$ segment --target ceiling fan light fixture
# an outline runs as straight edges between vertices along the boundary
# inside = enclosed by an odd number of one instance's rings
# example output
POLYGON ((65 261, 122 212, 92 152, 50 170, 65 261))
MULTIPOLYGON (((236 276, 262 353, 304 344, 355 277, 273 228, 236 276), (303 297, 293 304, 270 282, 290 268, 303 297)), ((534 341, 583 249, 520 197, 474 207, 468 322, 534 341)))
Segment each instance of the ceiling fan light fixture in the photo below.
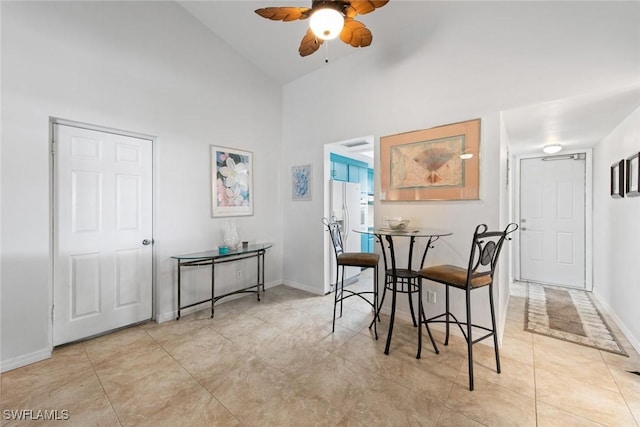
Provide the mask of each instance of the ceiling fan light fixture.
POLYGON ((543 148, 543 152, 549 154, 553 154, 558 152, 561 151, 563 147, 559 144, 548 144, 550 145, 545 145, 543 148))
POLYGON ((326 7, 315 11, 310 18, 310 28, 317 37, 323 40, 329 40, 338 36, 342 30, 344 23, 344 18, 342 14, 334 8, 326 7))

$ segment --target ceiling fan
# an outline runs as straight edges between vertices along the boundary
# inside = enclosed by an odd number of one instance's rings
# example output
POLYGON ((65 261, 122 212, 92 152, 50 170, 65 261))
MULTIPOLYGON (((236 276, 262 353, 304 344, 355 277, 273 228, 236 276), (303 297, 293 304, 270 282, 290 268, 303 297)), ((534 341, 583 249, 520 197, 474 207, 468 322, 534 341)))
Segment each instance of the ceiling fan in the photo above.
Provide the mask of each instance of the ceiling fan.
POLYGON ((302 40, 299 49, 299 54, 303 57, 314 53, 325 40, 333 39, 339 35, 342 41, 354 47, 365 47, 370 45, 372 41, 371 31, 362 23, 354 19, 358 15, 363 15, 371 12, 387 4, 389 0, 312 0, 312 8, 302 7, 268 7, 255 10, 257 14, 267 19, 279 21, 289 21, 310 19, 310 26, 302 40))

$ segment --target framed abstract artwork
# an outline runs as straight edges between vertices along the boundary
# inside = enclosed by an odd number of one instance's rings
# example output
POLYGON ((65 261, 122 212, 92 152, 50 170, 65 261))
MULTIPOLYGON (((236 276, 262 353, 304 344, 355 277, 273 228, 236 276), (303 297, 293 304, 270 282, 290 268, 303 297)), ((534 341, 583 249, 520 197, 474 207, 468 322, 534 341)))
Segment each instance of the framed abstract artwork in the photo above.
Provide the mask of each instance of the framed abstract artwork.
POLYGON ((626 174, 626 196, 631 197, 640 196, 640 190, 639 186, 640 176, 640 170, 639 166, 640 158, 640 153, 637 153, 632 156, 626 160, 626 166, 625 164, 626 174))
POLYGON ((295 166, 292 167, 292 199, 295 201, 306 201, 311 200, 312 169, 312 165, 295 166))
POLYGON ((251 152, 224 147, 210 146, 212 201, 212 217, 253 215, 253 186, 252 182, 253 174, 252 170, 253 162, 251 152))
POLYGON ((624 197, 624 180, 625 176, 624 172, 625 166, 625 161, 621 160, 611 166, 610 171, 610 193, 611 197, 616 198, 620 198, 624 197))
POLYGON ((381 168, 381 201, 459 200, 479 200, 480 164, 479 160, 480 138, 480 119, 476 119, 428 129, 381 137, 380 142, 381 168))

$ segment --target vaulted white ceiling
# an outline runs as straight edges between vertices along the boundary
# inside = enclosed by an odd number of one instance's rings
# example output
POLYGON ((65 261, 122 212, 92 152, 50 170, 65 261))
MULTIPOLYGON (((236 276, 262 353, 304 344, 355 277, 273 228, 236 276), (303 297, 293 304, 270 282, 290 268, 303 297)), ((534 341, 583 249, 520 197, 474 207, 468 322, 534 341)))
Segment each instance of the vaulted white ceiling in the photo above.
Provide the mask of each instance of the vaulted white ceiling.
MULTIPOLYGON (((470 58, 479 52, 496 57, 482 59, 496 65, 475 76, 477 80, 511 78, 501 75, 501 64, 509 60, 509 53, 524 49, 531 53, 528 59, 533 67, 556 67, 560 74, 566 61, 603 58, 611 71, 636 69, 636 77, 622 81, 611 81, 608 87, 588 87, 583 94, 544 101, 533 105, 514 105, 502 111, 513 153, 535 152, 548 142, 561 142, 567 149, 590 147, 602 140, 618 124, 640 105, 640 24, 640 1, 591 3, 588 8, 582 8, 582 1, 566 2, 558 8, 558 2, 535 1, 529 14, 520 13, 523 2, 476 2, 450 1, 446 2, 394 0, 372 13, 357 17, 374 33, 371 47, 359 49, 348 46, 338 40, 328 42, 312 55, 303 58, 298 55, 298 46, 308 27, 308 21, 279 22, 266 20, 253 12, 257 8, 271 6, 311 6, 311 0, 296 0, 216 1, 177 1, 180 5, 275 81, 283 85, 349 56, 359 55, 365 49, 377 49, 392 59, 409 53, 412 46, 440 43, 439 34, 455 26, 465 40, 470 58), (555 40, 562 40, 573 48, 571 52, 549 49, 555 40), (594 41, 591 33, 595 31, 604 36, 594 41), (572 18, 579 15, 581 25, 574 25, 572 18), (517 28, 519 36, 511 37, 509 31, 517 28), (478 14, 479 6, 484 13, 478 14), (486 49, 488 42, 492 48, 486 49)), ((523 99, 536 99, 535 92, 541 81, 518 87, 523 99)))

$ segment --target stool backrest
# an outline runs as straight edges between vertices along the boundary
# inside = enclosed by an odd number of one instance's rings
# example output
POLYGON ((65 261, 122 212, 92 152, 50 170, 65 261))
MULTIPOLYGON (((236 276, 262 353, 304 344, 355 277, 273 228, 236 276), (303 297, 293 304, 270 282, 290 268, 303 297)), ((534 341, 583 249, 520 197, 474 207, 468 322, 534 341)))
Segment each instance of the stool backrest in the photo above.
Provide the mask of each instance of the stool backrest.
POLYGON ((330 221, 327 217, 321 219, 326 228, 329 233, 332 243, 336 257, 336 258, 345 251, 344 250, 343 241, 341 231, 341 223, 337 221, 334 216, 330 221))
POLYGON ((493 281, 493 276, 502 247, 505 240, 512 240, 508 235, 518 229, 518 225, 514 223, 510 223, 503 231, 488 231, 487 224, 481 224, 476 227, 473 238, 467 276, 467 286, 469 287, 472 279, 484 276, 489 276, 493 281))

